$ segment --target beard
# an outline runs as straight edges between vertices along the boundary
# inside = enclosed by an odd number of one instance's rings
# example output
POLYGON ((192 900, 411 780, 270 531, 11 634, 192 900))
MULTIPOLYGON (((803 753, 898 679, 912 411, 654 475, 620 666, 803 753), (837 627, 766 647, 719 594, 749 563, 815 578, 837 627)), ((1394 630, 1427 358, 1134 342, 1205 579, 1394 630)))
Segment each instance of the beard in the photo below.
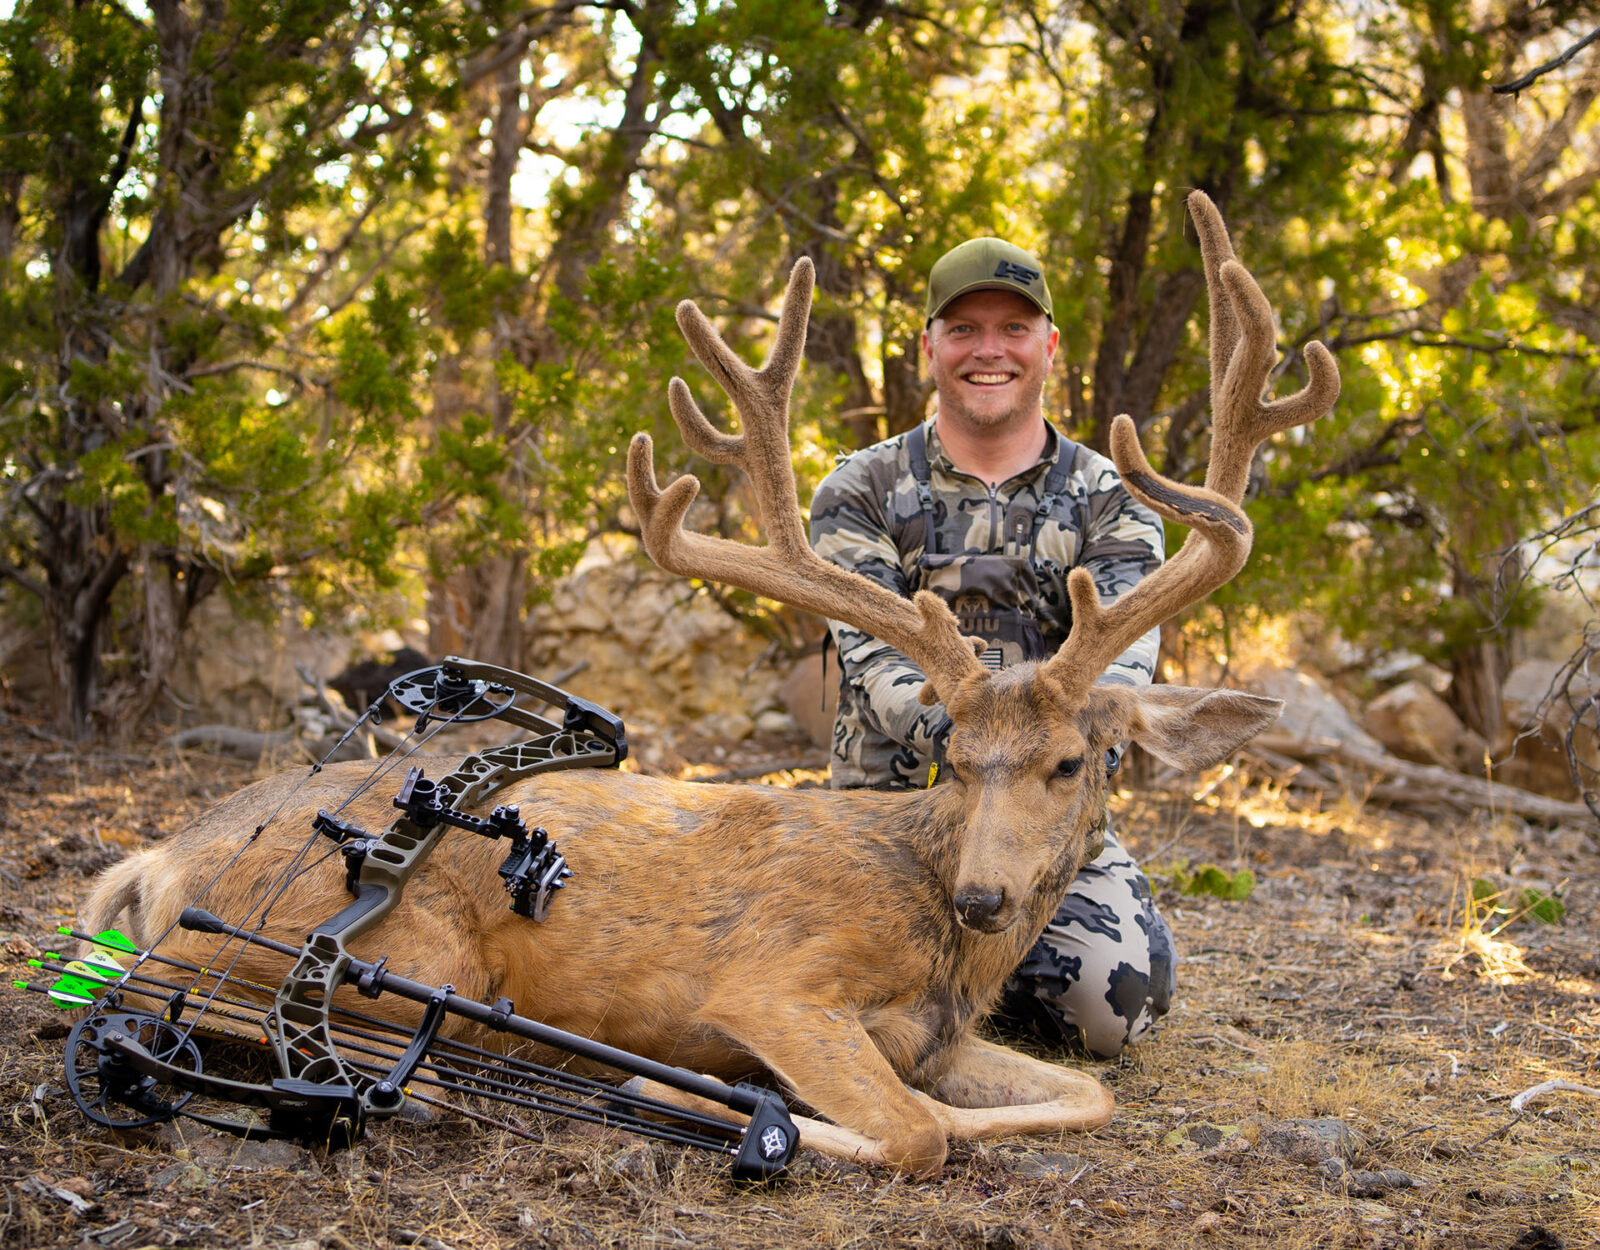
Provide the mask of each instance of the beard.
POLYGON ((1037 376, 1021 375, 1008 386, 1004 395, 973 394, 973 388, 943 368, 936 365, 930 371, 939 399, 939 411, 974 430, 991 430, 1030 421, 1041 409, 1045 378, 1042 372, 1037 376))

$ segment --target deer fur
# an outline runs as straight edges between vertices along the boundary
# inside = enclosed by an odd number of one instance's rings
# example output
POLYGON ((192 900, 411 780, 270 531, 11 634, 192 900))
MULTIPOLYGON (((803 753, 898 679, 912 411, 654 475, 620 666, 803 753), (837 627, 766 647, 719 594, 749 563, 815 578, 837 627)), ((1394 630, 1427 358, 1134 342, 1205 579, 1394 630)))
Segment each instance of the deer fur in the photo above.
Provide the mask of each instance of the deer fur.
MULTIPOLYGON (((1337 372, 1318 346, 1307 391, 1271 406, 1259 401, 1273 357, 1270 307, 1233 255, 1215 208, 1192 197, 1214 307, 1213 374, 1228 381, 1206 489, 1169 482, 1150 472, 1123 417, 1113 447, 1135 496, 1194 529, 1183 551, 1114 605, 1102 606, 1082 571, 1072 576, 1074 635, 1054 658, 990 674, 936 595, 905 601, 814 556, 806 543, 787 452, 787 398, 802 352, 811 267, 795 266, 773 355, 759 373, 738 361, 691 303, 679 308, 679 326, 740 407, 743 435, 714 431, 676 378, 668 395, 687 442, 711 459, 741 464, 755 483, 771 547, 754 550, 680 528, 699 483, 686 477, 658 490, 644 435, 630 448, 629 487, 651 555, 663 568, 744 587, 872 630, 920 662, 952 718, 947 783, 913 793, 794 791, 756 786, 705 785, 612 772, 561 772, 515 782, 493 796, 551 833, 576 872, 542 926, 508 912, 495 870, 503 848, 465 834, 448 840, 413 879, 397 909, 350 949, 406 975, 483 1000, 509 996, 522 1014, 648 1057, 725 1078, 774 1080, 822 1119, 800 1119, 803 1140, 822 1150, 926 1177, 941 1169, 949 1139, 1094 1128, 1111 1118, 1112 1096, 1091 1077, 975 1037, 1004 980, 1039 935, 1081 864, 1097 852, 1089 832, 1105 801, 1104 751, 1128 738, 1186 771, 1218 762, 1277 716, 1278 702, 1229 690, 1094 688, 1093 679, 1136 636, 1231 577, 1249 550, 1249 526, 1238 506, 1255 446, 1272 431, 1320 415, 1337 395, 1337 372)), ((84 909, 91 932, 122 922, 133 941, 148 943, 195 901, 224 916, 244 911, 301 848, 313 814, 342 801, 370 766, 354 763, 260 782, 227 799, 180 834, 106 871, 84 909), (265 818, 287 800, 287 806, 201 898, 202 888, 265 818)), ((336 855, 273 904, 262 932, 293 943, 349 901, 336 855)), ((173 929, 161 950, 204 965, 214 939, 173 929)), ((387 793, 346 806, 342 818, 377 830, 392 813, 387 793)), ((283 961, 249 948, 235 972, 274 985, 283 961)), ((425 762, 431 777, 448 772, 455 760, 425 762)))

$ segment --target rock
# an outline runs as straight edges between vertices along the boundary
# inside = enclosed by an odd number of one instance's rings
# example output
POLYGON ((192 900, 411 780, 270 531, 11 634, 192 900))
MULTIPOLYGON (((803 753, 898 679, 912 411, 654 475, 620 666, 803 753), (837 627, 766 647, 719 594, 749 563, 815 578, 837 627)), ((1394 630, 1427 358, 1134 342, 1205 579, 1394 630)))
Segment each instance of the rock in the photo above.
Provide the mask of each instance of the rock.
POLYGON ((1363 713, 1363 727, 1400 758, 1470 773, 1481 772, 1487 744, 1464 725, 1445 701, 1422 683, 1414 680, 1402 683, 1372 701, 1363 713))
MULTIPOLYGON (((1360 1198, 1375 1198, 1395 1190, 1426 1187, 1427 1182, 1397 1169, 1389 1169, 1348 1171, 1342 1179, 1347 1193, 1360 1198)), ((1326 1159, 1324 1166, 1331 1161, 1326 1159)))
POLYGON ((780 691, 782 705, 816 747, 831 746, 837 703, 839 674, 837 654, 830 647, 825 661, 821 651, 804 656, 796 662, 783 682, 780 691))
POLYGON ((1323 1160, 1338 1158, 1349 1161, 1365 1144, 1359 1135, 1337 1119, 1322 1118, 1276 1122, 1263 1128, 1257 1147, 1263 1153, 1310 1166, 1318 1166, 1323 1160))
POLYGON ((958 1245, 976 1250, 1015 1250, 1023 1244, 1012 1229, 1004 1225, 984 1225, 972 1220, 957 1230, 958 1245))
POLYGON ((173 1121, 162 1125, 156 1131, 157 1138, 181 1161, 192 1161, 210 1168, 255 1171, 301 1171, 311 1166, 313 1157, 308 1149, 290 1141, 274 1139, 247 1140, 193 1123, 173 1121))
POLYGON ((335 630, 303 630, 290 613, 281 620, 263 621, 234 612, 223 595, 212 595, 199 604, 189 625, 193 636, 206 639, 203 647, 185 648, 170 681, 181 702, 198 710, 191 715, 200 723, 218 722, 251 729, 280 725, 284 708, 295 703, 302 686, 297 666, 326 678, 344 668, 355 651, 369 648, 335 630))
POLYGON ((1524 1230, 1512 1244, 1508 1250, 1566 1250, 1566 1243, 1558 1234, 1540 1225, 1533 1225, 1524 1230))
MULTIPOLYGON (((1573 801, 1578 796, 1565 750, 1564 737, 1571 722, 1572 710, 1565 700, 1557 699, 1541 715, 1540 706, 1564 665, 1552 660, 1530 660, 1516 665, 1503 683, 1501 693, 1502 731, 1494 746, 1495 779, 1550 797, 1573 801)), ((1594 760, 1597 749, 1593 729, 1587 723, 1577 730, 1579 758, 1594 760)))
POLYGON ((1223 1230, 1223 1218, 1219 1213, 1212 1211, 1207 1211, 1198 1216, 1192 1226, 1194 1231, 1203 1235, 1214 1236, 1220 1234, 1223 1230))
POLYGON ((646 1143, 639 1143, 619 1151, 606 1161, 607 1170, 615 1176, 634 1183, 651 1183, 658 1179, 658 1162, 652 1147, 646 1143))
POLYGON ((185 1190, 211 1189, 219 1182, 215 1173, 192 1162, 179 1161, 157 1172, 150 1178, 149 1185, 153 1191, 173 1187, 185 1190))
POLYGON ((566 1177, 559 1185, 560 1190, 575 1197, 581 1197, 591 1195, 599 1191, 599 1186, 591 1175, 586 1171, 578 1171, 566 1177))
POLYGON ((1336 741, 1356 741, 1374 750, 1381 749, 1380 743, 1358 725, 1331 690, 1317 678, 1304 671, 1260 665, 1241 677, 1242 684, 1251 691, 1284 700, 1285 706, 1273 728, 1274 732, 1288 735, 1301 742, 1329 739, 1336 741))
POLYGON ((1419 681, 1437 694, 1444 694, 1452 683, 1448 672, 1428 662, 1415 653, 1403 651, 1392 651, 1381 657, 1367 669, 1367 675, 1372 681, 1385 685, 1412 680, 1419 681))
POLYGON ((1349 1203, 1349 1213, 1362 1223, 1371 1224, 1383 1224, 1393 1222, 1400 1214, 1380 1202, 1358 1199, 1349 1203))
POLYGON ((1556 1179, 1575 1173, 1585 1173, 1593 1170, 1594 1164, 1590 1158, 1578 1155, 1542 1153, 1517 1157, 1506 1161, 1502 1170, 1509 1175, 1540 1180, 1556 1179))
POLYGON ((632 720, 645 717, 676 725, 703 723, 702 718, 719 717, 713 732, 740 739, 754 731, 756 712, 783 707, 780 689, 786 672, 770 660, 768 641, 745 628, 708 593, 695 591, 689 582, 642 562, 633 540, 613 536, 593 542, 567 578, 552 591, 548 601, 530 610, 524 666, 534 675, 552 675, 582 659, 588 666, 566 687, 632 720))
POLYGON ((303 1170, 311 1165, 312 1159, 311 1151, 302 1146, 283 1140, 238 1141, 225 1160, 226 1166, 232 1169, 259 1171, 303 1170))
POLYGON ((19 963, 33 959, 40 959, 42 955, 42 950, 26 937, 19 934, 15 934, 7 937, 1 950, 11 959, 19 963))
POLYGON ((1519 1205, 1532 1201, 1533 1197, 1528 1191, 1517 1186, 1495 1183, 1467 1191, 1468 1198, 1487 1206, 1506 1206, 1519 1205))
POLYGON ((1162 1144, 1174 1149, 1193 1148, 1208 1150, 1216 1148, 1239 1135, 1240 1130, 1235 1126, 1220 1126, 1205 1122, 1195 1121, 1172 1130, 1162 1137, 1162 1144))
POLYGON ((748 738, 754 733, 756 726, 752 718, 735 711, 709 714, 701 718, 698 724, 708 736, 728 743, 739 742, 748 738))
POLYGON ((1085 1166, 1086 1160, 1075 1154, 1047 1152, 1025 1154, 1012 1169, 1017 1175, 1034 1178, 1055 1177, 1073 1177, 1085 1166))
POLYGON ((793 736, 799 732, 799 727, 793 717, 787 713, 774 710, 766 710, 755 717, 755 729, 760 733, 772 735, 793 736))

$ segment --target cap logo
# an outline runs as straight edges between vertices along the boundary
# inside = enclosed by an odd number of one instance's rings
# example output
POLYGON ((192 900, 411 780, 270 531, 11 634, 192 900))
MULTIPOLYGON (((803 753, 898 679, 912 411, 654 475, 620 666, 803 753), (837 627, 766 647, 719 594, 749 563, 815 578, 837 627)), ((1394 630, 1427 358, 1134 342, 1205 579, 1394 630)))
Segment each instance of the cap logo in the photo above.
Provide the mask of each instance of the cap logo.
POLYGON ((1041 276, 1041 272, 1010 260, 1001 260, 998 264, 994 273, 995 278, 1014 280, 1028 286, 1041 276))

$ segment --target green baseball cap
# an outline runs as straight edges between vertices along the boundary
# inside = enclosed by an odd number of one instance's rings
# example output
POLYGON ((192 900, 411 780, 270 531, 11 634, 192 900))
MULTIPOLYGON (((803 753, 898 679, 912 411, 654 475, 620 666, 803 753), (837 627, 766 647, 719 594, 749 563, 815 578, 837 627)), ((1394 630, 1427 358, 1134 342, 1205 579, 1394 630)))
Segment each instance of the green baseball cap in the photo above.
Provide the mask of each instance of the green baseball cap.
POLYGON ((983 237, 965 242, 948 251, 934 265, 929 276, 925 323, 930 324, 954 300, 973 291, 992 289, 1015 291, 1028 299, 1053 320, 1052 302, 1041 264, 1028 252, 999 238, 983 237))

